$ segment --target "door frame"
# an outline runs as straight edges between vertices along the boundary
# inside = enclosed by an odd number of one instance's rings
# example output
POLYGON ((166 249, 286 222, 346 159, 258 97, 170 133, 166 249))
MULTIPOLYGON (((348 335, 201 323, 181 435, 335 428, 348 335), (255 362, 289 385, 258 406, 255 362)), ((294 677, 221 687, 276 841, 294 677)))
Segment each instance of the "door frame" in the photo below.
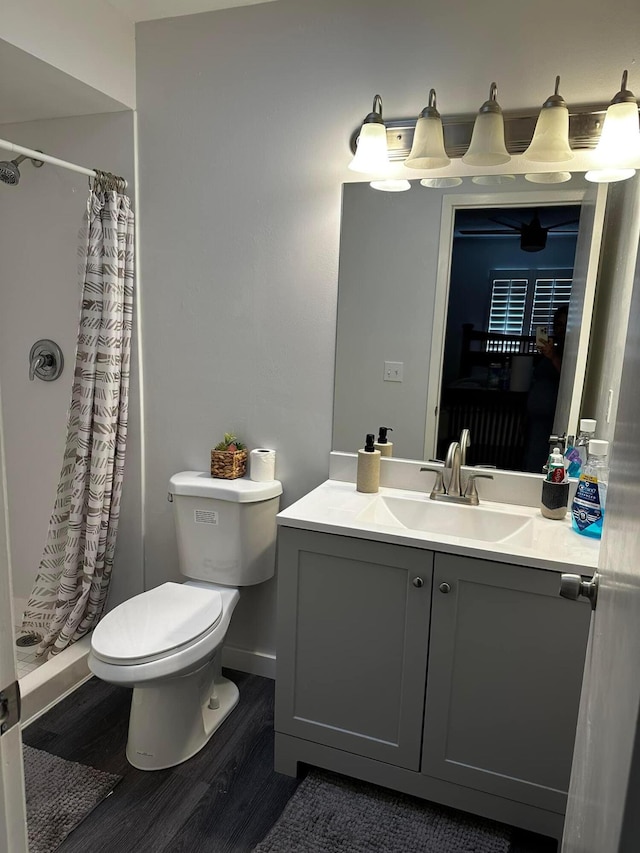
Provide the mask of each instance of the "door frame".
MULTIPOLYGON (((424 459, 436 458, 439 410, 450 284, 452 255, 456 209, 464 208, 508 208, 583 204, 587 188, 562 189, 492 193, 456 194, 443 195, 441 221, 430 355, 425 428, 424 459)), ((580 370, 582 381, 574 384, 570 411, 577 418, 581 402, 588 345, 588 333, 582 336, 579 345, 583 356, 576 367, 576 378, 580 370), (579 386, 579 393, 575 390, 579 386)), ((606 200, 607 184, 600 184, 598 188, 598 201, 603 211, 606 200)), ((598 264, 592 265, 590 255, 589 279, 594 293, 598 264)), ((589 308, 589 323, 582 324, 590 329, 592 304, 589 308)))
MULTIPOLYGON (((28 853, 26 816, 26 805, 21 731, 19 721, 0 737, 0 848, 15 853, 28 853)), ((2 403, 0 394, 0 689, 7 688, 17 681, 15 660, 13 606, 8 524, 8 508, 6 474, 2 420, 2 403)))

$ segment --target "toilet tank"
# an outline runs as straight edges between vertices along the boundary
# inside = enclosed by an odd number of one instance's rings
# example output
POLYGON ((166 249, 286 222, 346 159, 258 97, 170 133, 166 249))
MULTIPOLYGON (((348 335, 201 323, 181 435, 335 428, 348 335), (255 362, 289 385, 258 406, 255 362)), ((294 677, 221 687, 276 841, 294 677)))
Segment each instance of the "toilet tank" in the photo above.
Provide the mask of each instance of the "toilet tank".
POLYGON ((276 517, 283 487, 279 481, 255 482, 245 478, 229 480, 213 478, 206 472, 185 471, 170 477, 169 496, 173 503, 177 537, 180 572, 187 578, 231 586, 244 586, 260 583, 273 576, 275 569, 276 517))

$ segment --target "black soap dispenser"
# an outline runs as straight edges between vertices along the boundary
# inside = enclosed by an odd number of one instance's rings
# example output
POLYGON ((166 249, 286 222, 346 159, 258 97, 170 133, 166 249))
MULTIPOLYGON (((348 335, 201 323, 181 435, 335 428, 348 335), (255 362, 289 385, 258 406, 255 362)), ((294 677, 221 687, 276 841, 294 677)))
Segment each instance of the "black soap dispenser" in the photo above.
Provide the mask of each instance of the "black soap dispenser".
POLYGON ((373 493, 377 492, 379 488, 380 470, 380 463, 381 453, 374 447, 374 434, 367 434, 366 439, 365 447, 359 450, 358 454, 356 486, 357 491, 365 493, 373 493))
POLYGON ((374 444, 374 448, 381 452, 381 456, 390 457, 393 455, 393 443, 388 440, 387 434, 389 431, 393 431, 393 428, 387 427, 380 427, 377 441, 374 444))

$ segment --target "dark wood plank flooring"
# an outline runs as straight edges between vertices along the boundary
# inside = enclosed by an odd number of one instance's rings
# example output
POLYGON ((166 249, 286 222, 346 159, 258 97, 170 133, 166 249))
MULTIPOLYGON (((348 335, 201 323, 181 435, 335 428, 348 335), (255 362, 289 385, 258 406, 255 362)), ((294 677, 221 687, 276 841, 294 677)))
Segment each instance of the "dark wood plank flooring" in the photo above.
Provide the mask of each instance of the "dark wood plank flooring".
MULTIPOLYGON (((174 769, 152 772, 137 771, 127 763, 125 752, 131 691, 92 679, 25 730, 22 738, 30 746, 122 776, 113 794, 103 801, 63 843, 58 853, 191 853, 248 853, 269 832, 300 781, 273 772, 273 681, 239 672, 227 672, 240 689, 240 703, 200 754, 174 769)), ((557 853, 554 840, 516 830, 511 853, 557 853)))

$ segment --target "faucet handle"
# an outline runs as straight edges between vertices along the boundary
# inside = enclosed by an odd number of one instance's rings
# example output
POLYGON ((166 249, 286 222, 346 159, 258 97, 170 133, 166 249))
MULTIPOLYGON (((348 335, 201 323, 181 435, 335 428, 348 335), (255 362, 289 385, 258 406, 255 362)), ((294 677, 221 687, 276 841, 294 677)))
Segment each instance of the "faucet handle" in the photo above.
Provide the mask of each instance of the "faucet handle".
POLYGON ((480 473, 471 473, 468 478, 464 496, 470 499, 470 503, 476 506, 479 502, 479 498, 476 485, 476 479, 494 479, 492 474, 480 473))
POLYGON ((443 474, 443 468, 440 466, 433 465, 435 466, 425 466, 420 468, 420 472, 434 472, 436 475, 435 483, 431 492, 431 498, 435 495, 441 495, 447 493, 444 487, 443 474))

